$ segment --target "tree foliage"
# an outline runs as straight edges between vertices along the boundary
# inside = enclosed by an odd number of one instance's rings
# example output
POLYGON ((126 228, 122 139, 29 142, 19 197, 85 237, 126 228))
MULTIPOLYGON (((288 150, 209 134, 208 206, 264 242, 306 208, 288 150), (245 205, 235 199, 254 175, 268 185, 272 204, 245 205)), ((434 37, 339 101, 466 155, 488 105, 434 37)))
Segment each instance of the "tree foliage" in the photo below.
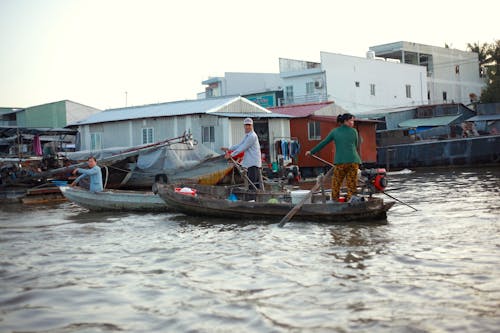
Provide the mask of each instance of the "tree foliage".
POLYGON ((477 43, 467 45, 467 48, 471 51, 478 53, 479 62, 482 67, 487 69, 487 87, 482 92, 480 100, 484 103, 491 103, 500 102, 500 40, 497 40, 491 44, 483 43, 481 46, 477 43))

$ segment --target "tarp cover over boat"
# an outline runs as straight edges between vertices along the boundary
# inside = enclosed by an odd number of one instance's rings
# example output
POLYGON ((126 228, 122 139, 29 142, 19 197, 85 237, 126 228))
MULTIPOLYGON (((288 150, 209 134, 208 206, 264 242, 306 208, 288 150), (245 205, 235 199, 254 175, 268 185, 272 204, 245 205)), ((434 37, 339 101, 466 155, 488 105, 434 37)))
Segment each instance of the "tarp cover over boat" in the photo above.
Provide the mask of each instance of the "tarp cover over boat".
POLYGON ((171 143, 160 147, 146 150, 147 145, 142 148, 140 146, 132 148, 138 153, 130 155, 132 149, 129 147, 124 147, 110 148, 97 151, 82 151, 69 153, 65 154, 67 158, 74 161, 84 161, 90 156, 95 156, 100 166, 99 161, 114 160, 118 162, 121 156, 126 156, 127 160, 127 164, 120 170, 113 164, 109 165, 110 172, 119 171, 125 172, 129 170, 133 172, 127 176, 126 187, 150 187, 154 182, 156 174, 164 174, 168 176, 169 180, 178 179, 194 179, 208 176, 214 174, 219 178, 223 177, 229 166, 223 155, 217 153, 201 144, 177 143, 171 143))

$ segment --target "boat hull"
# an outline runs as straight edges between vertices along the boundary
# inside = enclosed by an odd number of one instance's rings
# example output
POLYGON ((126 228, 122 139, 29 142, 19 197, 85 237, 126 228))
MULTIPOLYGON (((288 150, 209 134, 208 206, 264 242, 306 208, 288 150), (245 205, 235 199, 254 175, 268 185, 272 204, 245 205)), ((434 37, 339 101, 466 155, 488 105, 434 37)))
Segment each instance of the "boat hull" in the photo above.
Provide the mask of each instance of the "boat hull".
MULTIPOLYGON (((172 185, 158 184, 158 193, 170 209, 190 215, 201 216, 209 216, 233 219, 261 219, 278 221, 282 218, 295 206, 291 203, 283 201, 283 193, 269 194, 264 202, 255 202, 243 200, 231 201, 222 196, 216 197, 199 193, 195 196, 177 193, 172 185), (275 198, 274 202, 269 200, 275 198)), ((344 222, 351 222, 382 221, 386 219, 386 212, 393 206, 393 202, 385 203, 381 198, 372 198, 355 204, 331 202, 304 204, 294 216, 292 220, 335 223, 344 222)))
POLYGON ((139 191, 107 190, 95 193, 76 187, 62 186, 60 189, 63 195, 69 200, 80 206, 88 209, 94 211, 166 211, 167 207, 164 201, 159 196, 152 193, 153 192, 139 191))

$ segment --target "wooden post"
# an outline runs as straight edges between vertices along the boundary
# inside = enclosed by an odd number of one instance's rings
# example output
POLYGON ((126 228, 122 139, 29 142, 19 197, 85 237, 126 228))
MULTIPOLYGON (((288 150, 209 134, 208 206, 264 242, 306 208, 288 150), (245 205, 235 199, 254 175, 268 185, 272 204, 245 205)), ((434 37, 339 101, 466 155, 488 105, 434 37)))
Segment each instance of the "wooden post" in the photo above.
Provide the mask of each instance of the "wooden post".
POLYGON ((325 175, 321 174, 318 176, 317 183, 318 181, 321 185, 320 186, 322 201, 323 204, 327 203, 326 202, 326 198, 324 186, 324 176, 325 175))
POLYGON ((265 191, 264 183, 263 178, 262 172, 262 168, 259 168, 259 179, 260 189, 261 191, 265 191))

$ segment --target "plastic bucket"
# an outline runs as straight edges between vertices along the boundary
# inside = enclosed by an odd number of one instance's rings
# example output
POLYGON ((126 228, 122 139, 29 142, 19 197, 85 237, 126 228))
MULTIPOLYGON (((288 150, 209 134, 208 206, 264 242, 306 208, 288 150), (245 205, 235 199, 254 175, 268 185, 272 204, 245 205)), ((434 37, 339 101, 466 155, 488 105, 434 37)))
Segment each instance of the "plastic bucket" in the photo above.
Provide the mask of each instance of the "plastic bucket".
POLYGON ((309 196, 309 197, 307 201, 304 203, 311 203, 310 191, 308 190, 297 190, 291 192, 291 198, 292 204, 296 205, 297 204, 301 202, 305 197, 309 196))

